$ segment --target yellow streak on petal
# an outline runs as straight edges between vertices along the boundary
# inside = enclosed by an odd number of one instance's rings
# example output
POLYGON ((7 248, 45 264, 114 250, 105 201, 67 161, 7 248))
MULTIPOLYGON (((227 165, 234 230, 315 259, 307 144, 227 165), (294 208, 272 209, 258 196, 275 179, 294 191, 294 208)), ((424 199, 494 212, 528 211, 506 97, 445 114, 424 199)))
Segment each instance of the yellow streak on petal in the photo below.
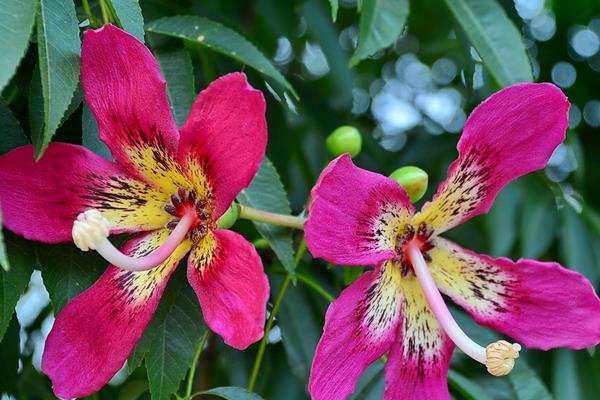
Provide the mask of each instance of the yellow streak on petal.
POLYGON ((92 189, 94 193, 93 198, 87 200, 87 205, 91 208, 101 211, 103 216, 109 220, 113 229, 119 229, 136 228, 140 230, 150 230, 163 227, 171 217, 163 210, 168 201, 168 195, 145 184, 136 180, 127 178, 113 177, 113 179, 100 187, 96 186, 92 189))
POLYGON ((484 262, 479 258, 466 253, 459 247, 446 240, 439 238, 434 238, 435 247, 428 251, 433 260, 429 263, 430 272, 441 292, 468 302, 468 306, 479 314, 497 314, 498 306, 502 307, 505 303, 507 291, 506 283, 509 282, 509 278, 502 270, 495 266, 484 262))
POLYGON ((207 235, 192 248, 189 258, 198 271, 202 274, 207 271, 207 269, 210 265, 215 255, 217 248, 218 243, 214 234, 210 230, 207 235))
POLYGON ((142 144, 134 147, 129 147, 125 150, 130 160, 139 173, 147 179, 152 184, 160 188, 166 193, 171 194, 176 192, 178 188, 192 189, 193 187, 190 181, 183 173, 177 161, 174 159, 161 148, 142 144))
MULTIPOLYGON (((119 271, 117 276, 133 275, 131 280, 130 280, 126 290, 133 294, 135 303, 142 304, 149 300, 153 293, 160 284, 178 264, 179 260, 184 257, 191 247, 191 242, 186 238, 164 262, 155 268, 147 271, 134 272, 122 270, 119 271)), ((162 229, 153 233, 146 237, 130 255, 136 257, 140 257, 149 253, 162 245, 169 235, 170 231, 166 229, 162 229)))
POLYGON ((403 294, 404 298, 402 309, 403 317, 403 349, 405 357, 422 357, 428 361, 439 355, 443 344, 441 327, 430 309, 418 280, 415 275, 411 274, 402 277, 400 288, 403 294))
POLYGON ((378 247, 392 249, 395 247, 398 235, 403 231, 405 227, 411 220, 412 215, 408 210, 395 204, 388 203, 383 205, 379 214, 373 224, 373 228, 374 235, 378 240, 378 247))
POLYGON ((402 296, 400 290, 402 277, 398 268, 393 262, 389 261, 383 265, 379 275, 373 285, 375 286, 371 292, 371 297, 367 299, 365 306, 364 318, 362 322, 363 327, 367 329, 372 338, 376 340, 390 333, 390 329, 394 329, 397 321, 401 314, 400 306, 402 302, 402 296))

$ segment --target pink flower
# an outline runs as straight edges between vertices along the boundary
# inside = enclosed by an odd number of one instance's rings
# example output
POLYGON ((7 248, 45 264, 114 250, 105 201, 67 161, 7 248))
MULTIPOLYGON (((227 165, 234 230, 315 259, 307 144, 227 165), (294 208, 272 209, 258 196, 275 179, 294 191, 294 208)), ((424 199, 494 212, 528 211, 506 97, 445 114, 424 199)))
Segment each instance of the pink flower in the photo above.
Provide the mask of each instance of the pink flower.
POLYGON ((528 347, 544 350, 560 346, 578 349, 600 342, 600 302, 589 282, 581 275, 554 263, 524 259, 514 262, 505 258, 494 259, 462 248, 438 235, 474 216, 488 211, 501 188, 516 177, 544 167, 556 146, 564 140, 569 103, 559 89, 549 84, 519 84, 498 92, 475 109, 467 121, 458 145, 459 157, 449 168, 447 180, 441 184, 433 200, 416 213, 405 191, 390 178, 355 167, 347 155, 337 158, 326 168, 312 192, 313 200, 305 229, 307 244, 313 255, 340 265, 370 265, 374 267, 346 289, 327 311, 324 332, 314 357, 309 386, 312 399, 346 399, 354 390, 356 382, 366 367, 387 353, 385 399, 449 399, 446 375, 455 344, 495 374, 506 374, 512 367, 503 368, 503 358, 510 364, 518 354, 519 346, 503 342, 484 349, 468 338, 453 320, 440 295, 440 291, 466 310, 479 323, 513 337, 528 347))
POLYGON ((266 146, 265 102, 262 94, 249 85, 244 74, 234 73, 218 79, 199 95, 184 126, 178 130, 170 110, 165 90, 166 84, 150 51, 134 37, 111 25, 85 32, 82 53, 82 80, 87 102, 98 121, 101 138, 112 152, 115 162, 107 161, 78 145, 51 143, 40 163, 34 163, 32 146, 18 148, 0 158, 0 195, 6 228, 29 239, 49 243, 70 242, 74 220, 86 210, 96 210, 110 226, 110 233, 142 233, 126 242, 122 250, 130 256, 141 257, 160 247, 159 255, 148 256, 160 264, 154 269, 129 272, 111 265, 94 285, 69 303, 58 315, 46 343, 41 369, 52 379, 55 395, 64 398, 83 397, 101 388, 124 363, 150 321, 169 278, 180 261, 189 251, 187 277, 198 297, 207 325, 233 347, 243 349, 262 338, 269 288, 261 261, 253 246, 236 232, 216 229, 216 221, 228 208, 240 190, 247 186, 259 168, 266 146))

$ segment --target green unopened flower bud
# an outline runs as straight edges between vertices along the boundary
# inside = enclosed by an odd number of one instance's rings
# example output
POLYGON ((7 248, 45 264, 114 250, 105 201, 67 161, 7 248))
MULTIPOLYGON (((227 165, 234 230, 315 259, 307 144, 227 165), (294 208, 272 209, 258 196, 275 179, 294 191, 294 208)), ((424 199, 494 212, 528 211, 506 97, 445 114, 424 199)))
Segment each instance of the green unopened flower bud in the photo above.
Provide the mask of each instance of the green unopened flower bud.
POLYGON ((234 225, 239 217, 239 205, 234 201, 224 214, 218 219, 217 223, 217 227, 221 229, 227 229, 234 225))
POLYGON ((426 192, 428 185, 428 174, 423 170, 414 166, 405 166, 394 171, 389 177, 401 185, 408 194, 411 202, 417 202, 426 192))
POLYGON ((360 132, 355 127, 349 126, 341 126, 333 131, 328 137, 326 141, 327 150, 332 157, 336 157, 346 153, 350 153, 351 157, 354 157, 360 153, 362 146, 362 138, 360 132))

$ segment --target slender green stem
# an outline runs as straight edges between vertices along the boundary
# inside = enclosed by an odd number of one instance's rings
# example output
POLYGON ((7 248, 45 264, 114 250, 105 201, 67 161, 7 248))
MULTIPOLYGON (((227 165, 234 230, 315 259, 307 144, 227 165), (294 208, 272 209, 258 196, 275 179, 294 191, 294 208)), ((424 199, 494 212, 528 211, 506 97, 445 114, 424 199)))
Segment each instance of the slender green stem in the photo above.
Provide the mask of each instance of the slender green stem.
POLYGON ((264 354, 269 334, 273 325, 275 317, 288 286, 291 281, 291 276, 287 275, 284 280, 275 300, 274 304, 266 324, 264 335, 259 348, 248 385, 248 390, 253 392, 256 382, 264 354))
POLYGON ((189 373, 187 381, 186 390, 185 394, 184 399, 188 400, 194 397, 191 395, 198 361, 202 353, 203 349, 210 334, 210 330, 206 330, 202 336, 196 348, 194 356, 189 373))
MULTIPOLYGON (((292 279, 291 275, 287 275, 284 280, 277 294, 273 306, 265 327, 264 335, 260 343, 259 348, 253 367, 247 388, 251 393, 254 389, 262 361, 264 355, 269 334, 271 330, 282 300, 287 289, 292 279)), ((307 248, 305 240, 302 239, 295 256, 294 263, 296 267, 301 259, 307 248)))
POLYGON ((329 302, 334 302, 335 298, 311 278, 305 275, 301 274, 296 274, 297 279, 301 282, 305 284, 319 294, 326 300, 329 302))
POLYGON ((242 205, 239 205, 239 218, 266 223, 274 225, 282 226, 296 229, 303 230, 303 226, 306 220, 305 218, 296 216, 273 213, 242 205))
POLYGON ((84 11, 87 17, 91 20, 93 16, 88 0, 82 0, 82 3, 84 11))
POLYGON ((99 2, 102 14, 103 21, 105 24, 111 22, 111 13, 106 2, 106 0, 99 0, 99 2))

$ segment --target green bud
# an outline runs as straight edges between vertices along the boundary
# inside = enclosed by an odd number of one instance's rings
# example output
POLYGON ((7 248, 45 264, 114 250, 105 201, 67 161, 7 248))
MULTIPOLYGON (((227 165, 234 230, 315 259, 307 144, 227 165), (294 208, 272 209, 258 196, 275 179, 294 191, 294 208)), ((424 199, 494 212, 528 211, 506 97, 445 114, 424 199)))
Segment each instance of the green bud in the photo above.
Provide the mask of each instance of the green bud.
POLYGON ((218 219, 217 223, 217 227, 221 229, 227 229, 234 225, 239 217, 239 205, 234 201, 224 214, 218 219))
POLYGON ((414 203, 421 199, 428 187, 428 174, 423 170, 414 166, 405 166, 394 171, 389 177, 401 185, 409 195, 410 201, 414 203))
POLYGON ((334 130, 328 137, 326 141, 327 150, 332 157, 336 157, 346 153, 350 153, 351 157, 354 157, 360 153, 362 146, 362 138, 360 132, 355 127, 349 126, 341 126, 334 130))

